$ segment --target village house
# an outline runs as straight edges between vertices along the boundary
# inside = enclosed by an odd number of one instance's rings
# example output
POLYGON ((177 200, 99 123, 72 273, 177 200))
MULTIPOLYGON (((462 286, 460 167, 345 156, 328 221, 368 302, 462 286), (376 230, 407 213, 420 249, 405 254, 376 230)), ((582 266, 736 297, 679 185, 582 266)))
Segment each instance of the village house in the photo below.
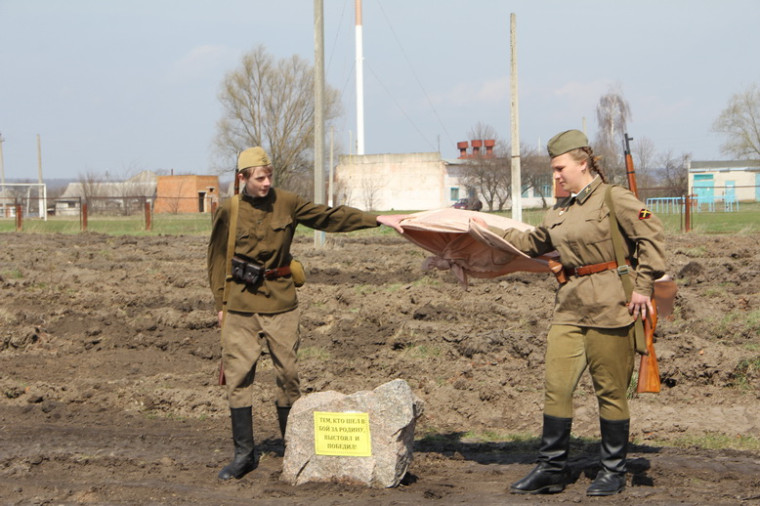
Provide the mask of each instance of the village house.
POLYGON ((219 202, 220 184, 218 176, 200 175, 169 175, 157 177, 156 194, 154 213, 192 213, 197 212, 206 213, 212 211, 213 204, 219 202))
POLYGON ((708 210, 715 210, 716 206, 724 210, 732 210, 741 202, 760 201, 760 160, 738 160, 736 161, 691 161, 688 167, 688 191, 690 195, 695 195, 699 206, 708 210))

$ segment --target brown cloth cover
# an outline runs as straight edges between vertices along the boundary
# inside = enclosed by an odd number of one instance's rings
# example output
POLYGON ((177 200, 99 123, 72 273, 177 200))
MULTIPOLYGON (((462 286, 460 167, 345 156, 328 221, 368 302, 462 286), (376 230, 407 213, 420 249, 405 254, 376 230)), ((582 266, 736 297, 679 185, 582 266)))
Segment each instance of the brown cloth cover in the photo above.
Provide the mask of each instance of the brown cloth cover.
POLYGON ((546 257, 531 258, 515 248, 509 242, 471 220, 476 215, 489 226, 493 226, 503 229, 515 228, 521 230, 526 230, 534 228, 524 223, 501 216, 473 211, 448 208, 414 213, 401 221, 400 225, 404 231, 403 237, 433 254, 423 262, 423 269, 428 270, 432 268, 452 270, 462 284, 467 286, 468 275, 479 278, 493 278, 517 271, 540 272, 550 272, 546 257))

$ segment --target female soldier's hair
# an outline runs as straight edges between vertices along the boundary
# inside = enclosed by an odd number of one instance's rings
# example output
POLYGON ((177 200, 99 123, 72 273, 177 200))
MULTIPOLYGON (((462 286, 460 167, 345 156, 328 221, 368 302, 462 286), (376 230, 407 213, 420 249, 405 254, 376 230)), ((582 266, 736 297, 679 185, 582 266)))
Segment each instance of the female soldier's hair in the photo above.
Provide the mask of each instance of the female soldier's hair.
POLYGON ((586 146, 572 150, 569 153, 574 160, 579 163, 586 161, 589 169, 598 174, 603 182, 607 183, 606 177, 598 163, 599 157, 594 156, 593 151, 591 147, 586 146))
MULTIPOLYGON (((248 167, 237 172, 242 175, 246 179, 250 178, 253 174, 254 170, 256 167, 248 167)), ((269 166, 265 166, 265 168, 269 169, 270 173, 272 170, 272 168, 270 164, 269 166)))

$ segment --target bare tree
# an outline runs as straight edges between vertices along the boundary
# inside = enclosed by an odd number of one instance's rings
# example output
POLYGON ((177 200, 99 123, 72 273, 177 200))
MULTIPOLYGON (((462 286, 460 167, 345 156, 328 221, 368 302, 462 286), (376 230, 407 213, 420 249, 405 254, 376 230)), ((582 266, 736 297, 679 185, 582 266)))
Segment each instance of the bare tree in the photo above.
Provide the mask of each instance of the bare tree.
POLYGON ((652 188, 655 184, 655 176, 653 173, 655 158, 656 157, 654 144, 652 140, 646 137, 642 137, 631 142, 631 148, 637 180, 637 186, 639 189, 652 188))
POLYGON ((91 210, 93 207, 93 199, 96 197, 102 197, 102 184, 103 180, 101 176, 91 171, 84 173, 85 174, 80 173, 79 178, 81 193, 80 197, 83 199, 83 203, 87 205, 91 210))
POLYGON ((361 186, 364 203, 363 201, 364 209, 371 211, 375 210, 378 204, 378 197, 382 187, 382 183, 380 179, 372 174, 363 174, 361 181, 361 186))
POLYGON ((161 196, 163 197, 162 202, 166 210, 171 214, 178 215, 181 209, 182 196, 186 181, 182 178, 177 185, 171 187, 171 194, 161 196))
POLYGON ((113 194, 108 196, 119 197, 121 200, 121 214, 128 216, 140 211, 140 205, 148 195, 145 195, 145 185, 146 179, 137 165, 132 164, 125 168, 122 173, 123 181, 117 182, 113 190, 113 194))
POLYGON ((665 187, 666 196, 680 196, 685 195, 688 191, 688 163, 691 157, 691 154, 683 154, 676 156, 669 151, 661 155, 660 162, 661 167, 659 176, 661 181, 661 185, 665 187))
POLYGON ((596 109, 596 113, 599 130, 594 148, 595 154, 602 156, 602 164, 611 182, 620 183, 625 179, 625 171, 622 154, 623 137, 627 128, 627 122, 631 115, 629 105, 623 97, 621 87, 617 84, 606 94, 601 97, 596 109))
POLYGON ((740 159, 747 159, 760 157, 760 85, 752 84, 744 91, 734 94, 729 101, 728 105, 720 114, 713 124, 713 131, 723 134, 727 136, 726 142, 721 146, 721 152, 740 159))
MULTIPOLYGON (((311 176, 313 166, 314 124, 314 70, 310 63, 296 55, 276 61, 262 44, 243 56, 240 66, 226 75, 218 97, 223 107, 223 117, 218 122, 215 142, 216 150, 223 162, 223 171, 233 167, 238 152, 248 147, 259 145, 265 148, 270 156, 275 170, 274 177, 278 186, 290 188, 296 179, 311 176)), ((328 85, 325 90, 325 117, 328 122, 340 115, 339 92, 328 85)))
POLYGON ((552 174, 550 168, 550 161, 549 156, 536 148, 522 144, 521 151, 521 180, 524 186, 528 189, 532 189, 542 200, 542 206, 545 210, 548 207, 547 198, 552 196, 552 174))
POLYGON ((470 140, 482 140, 491 139, 495 141, 493 156, 488 157, 482 152, 476 157, 469 159, 463 171, 462 180, 470 193, 471 191, 482 197, 489 209, 503 210, 511 195, 511 159, 508 154, 510 149, 500 138, 493 127, 479 122, 468 133, 470 140))

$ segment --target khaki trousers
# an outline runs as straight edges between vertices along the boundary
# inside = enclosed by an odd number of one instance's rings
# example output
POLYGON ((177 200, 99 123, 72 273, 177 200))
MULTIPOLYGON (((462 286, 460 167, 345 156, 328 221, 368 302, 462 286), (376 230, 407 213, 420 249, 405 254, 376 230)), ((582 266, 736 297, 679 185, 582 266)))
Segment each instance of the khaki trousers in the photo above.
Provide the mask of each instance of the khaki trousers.
POLYGON ((290 407, 300 396, 300 383, 297 367, 297 353, 300 342, 300 329, 299 325, 300 308, 273 315, 226 312, 221 334, 223 363, 229 404, 230 409, 252 406, 252 388, 257 363, 263 351, 263 345, 267 345, 274 365, 277 389, 276 396, 276 404, 281 407, 290 407))
POLYGON ((588 366, 599 405, 599 416, 607 420, 625 420, 630 418, 627 399, 627 392, 633 372, 635 354, 633 325, 625 327, 610 329, 583 327, 568 325, 552 325, 547 337, 544 414, 562 418, 573 418, 573 394, 584 371, 588 366))

